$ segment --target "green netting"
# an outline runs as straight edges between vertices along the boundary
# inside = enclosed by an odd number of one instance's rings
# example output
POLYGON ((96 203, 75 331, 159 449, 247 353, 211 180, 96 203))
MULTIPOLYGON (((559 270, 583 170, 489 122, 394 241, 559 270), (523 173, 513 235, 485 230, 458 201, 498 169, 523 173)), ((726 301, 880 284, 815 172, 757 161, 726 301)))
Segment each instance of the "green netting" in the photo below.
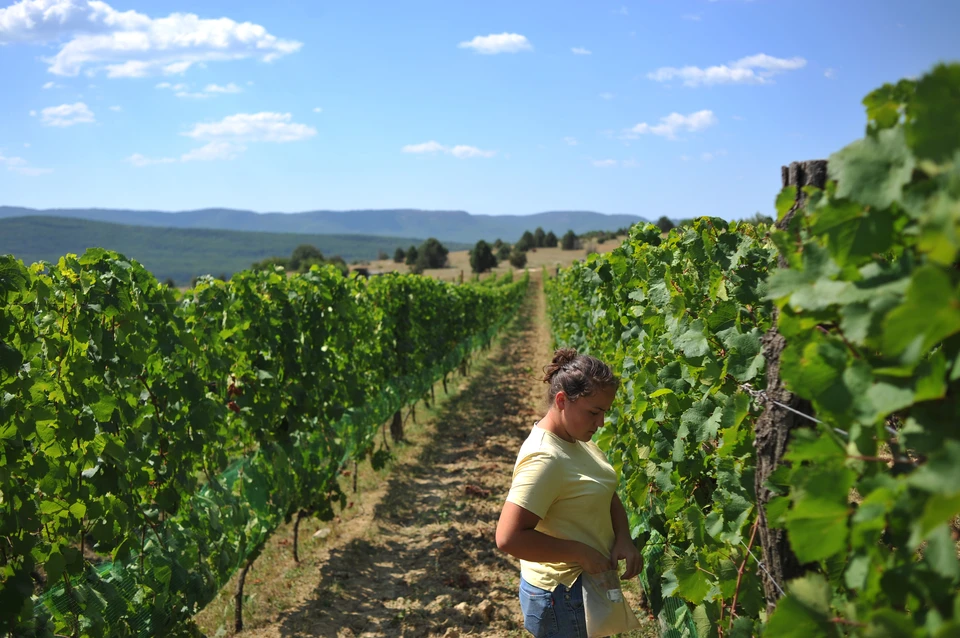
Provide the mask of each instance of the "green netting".
POLYGON ((657 531, 649 527, 649 515, 644 511, 639 517, 640 521, 639 526, 641 530, 649 533, 649 539, 641 551, 644 567, 640 574, 640 578, 653 612, 659 624, 660 634, 663 638, 697 638, 698 634, 691 611, 683 599, 675 596, 664 596, 662 589, 662 575, 666 569, 662 560, 666 547, 666 538, 657 531))
POLYGON ((512 311, 489 329, 464 341, 441 361, 423 373, 394 380, 358 409, 348 410, 337 423, 294 433, 287 445, 274 444, 236 461, 182 504, 179 515, 144 531, 138 545, 126 547, 136 555, 121 559, 119 550, 114 560, 90 567, 67 585, 54 587, 34 599, 35 635, 52 635, 56 618, 62 626, 76 627, 82 634, 143 637, 176 633, 184 622, 210 602, 238 568, 257 557, 269 535, 298 509, 297 489, 302 487, 303 468, 316 468, 318 459, 326 462, 321 485, 335 485, 340 468, 349 460, 365 456, 381 426, 392 414, 426 394, 434 383, 458 366, 470 352, 488 343, 512 316, 512 311), (189 571, 176 561, 187 554, 197 561, 189 571), (212 531, 219 542, 208 542, 212 531))

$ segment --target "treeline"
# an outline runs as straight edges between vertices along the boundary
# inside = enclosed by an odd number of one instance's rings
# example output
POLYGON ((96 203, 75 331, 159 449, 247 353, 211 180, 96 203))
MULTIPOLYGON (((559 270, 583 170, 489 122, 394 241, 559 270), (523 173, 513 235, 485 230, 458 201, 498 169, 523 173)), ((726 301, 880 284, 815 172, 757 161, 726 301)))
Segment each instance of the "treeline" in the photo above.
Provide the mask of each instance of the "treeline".
MULTIPOLYGON (((417 274, 422 274, 424 270, 429 269, 443 268, 449 265, 448 255, 449 251, 437 238, 428 238, 418 247, 411 245, 405 252, 400 246, 396 250, 393 258, 395 263, 405 263, 409 268, 410 272, 417 274)), ((380 258, 385 259, 386 254, 380 258)))
POLYGON ((527 263, 527 253, 538 248, 555 248, 559 245, 562 250, 574 250, 586 247, 588 252, 596 252, 595 247, 586 241, 601 244, 606 240, 628 232, 627 227, 616 231, 592 231, 577 236, 573 230, 568 230, 559 240, 553 231, 545 232, 542 227, 537 227, 533 232, 525 231, 519 240, 513 245, 504 242, 499 238, 491 244, 481 239, 470 252, 470 260, 471 268, 474 273, 480 273, 496 268, 501 261, 508 261, 514 268, 525 268, 527 263))
POLYGON ((329 264, 334 266, 340 270, 345 276, 349 271, 346 261, 337 254, 327 259, 318 248, 309 244, 301 244, 294 249, 289 258, 274 256, 251 264, 251 270, 271 270, 277 267, 283 267, 286 271, 303 273, 308 272, 313 265, 321 265, 329 264))

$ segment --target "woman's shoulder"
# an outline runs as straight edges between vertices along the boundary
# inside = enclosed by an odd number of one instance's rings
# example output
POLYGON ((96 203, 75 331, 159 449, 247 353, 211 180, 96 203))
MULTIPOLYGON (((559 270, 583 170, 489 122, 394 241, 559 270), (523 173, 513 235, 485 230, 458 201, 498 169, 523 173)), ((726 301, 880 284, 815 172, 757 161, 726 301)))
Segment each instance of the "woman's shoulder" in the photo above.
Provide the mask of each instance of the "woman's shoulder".
POLYGON ((547 459, 559 459, 568 458, 569 454, 560 443, 563 443, 562 439, 548 431, 538 427, 535 424, 521 447, 518 459, 534 456, 538 456, 547 459))

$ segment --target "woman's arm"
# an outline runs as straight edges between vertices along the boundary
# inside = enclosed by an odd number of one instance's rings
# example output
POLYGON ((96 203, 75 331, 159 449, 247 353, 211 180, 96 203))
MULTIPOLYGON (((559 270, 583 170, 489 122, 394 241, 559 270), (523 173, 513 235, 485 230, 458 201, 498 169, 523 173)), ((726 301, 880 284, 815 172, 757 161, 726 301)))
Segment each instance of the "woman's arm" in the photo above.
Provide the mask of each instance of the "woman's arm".
POLYGON ((535 530, 540 518, 535 514, 511 502, 506 502, 501 513, 496 532, 497 548, 517 558, 533 562, 576 563, 589 573, 599 573, 613 568, 610 559, 594 549, 581 542, 556 538, 535 530))
POLYGON ((628 579, 637 575, 642 568, 642 558, 631 537, 627 515, 624 507, 618 495, 614 493, 611 503, 611 517, 615 538, 611 559, 614 564, 621 559, 626 559, 626 571, 621 577, 628 579))

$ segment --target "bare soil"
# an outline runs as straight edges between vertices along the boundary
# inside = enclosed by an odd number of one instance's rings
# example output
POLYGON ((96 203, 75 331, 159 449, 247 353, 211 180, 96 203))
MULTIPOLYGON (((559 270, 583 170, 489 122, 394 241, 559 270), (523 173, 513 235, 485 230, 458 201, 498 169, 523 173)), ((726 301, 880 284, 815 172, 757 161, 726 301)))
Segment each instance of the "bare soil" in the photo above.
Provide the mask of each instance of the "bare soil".
MULTIPOLYGON (((524 636, 518 599, 519 561, 496 550, 495 525, 509 488, 516 452, 545 407, 541 368, 552 356, 541 283, 535 272, 529 296, 513 325, 490 351, 475 358, 468 377, 453 380, 446 395, 429 412, 418 406, 420 425, 407 424, 407 443, 393 446, 397 458, 385 473, 361 468, 355 500, 331 523, 304 520, 300 526, 300 565, 292 561, 290 525, 276 533, 247 577, 244 636, 333 636, 342 637, 431 636, 524 636)), ((233 635, 233 588, 237 577, 197 619, 198 626, 209 635, 233 635)), ((653 623, 640 613, 647 626, 632 636, 656 636, 653 623)), ((628 600, 637 608, 640 600, 636 588, 626 587, 628 600)))

